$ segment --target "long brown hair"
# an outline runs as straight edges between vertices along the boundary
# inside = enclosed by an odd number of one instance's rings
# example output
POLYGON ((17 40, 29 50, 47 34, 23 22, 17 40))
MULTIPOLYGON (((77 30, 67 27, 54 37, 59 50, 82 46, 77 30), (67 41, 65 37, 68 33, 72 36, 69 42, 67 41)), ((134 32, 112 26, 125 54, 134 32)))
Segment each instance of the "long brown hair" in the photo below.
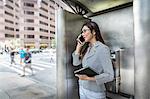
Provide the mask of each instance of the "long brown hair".
MULTIPOLYGON (((101 35, 101 33, 99 27, 96 22, 91 21, 87 21, 87 22, 83 24, 81 29, 85 26, 87 26, 90 30, 92 34, 93 29, 94 30, 96 34, 95 33, 96 39, 96 41, 99 41, 103 43, 104 45, 105 43, 101 35)), ((87 44, 86 42, 82 48, 81 53, 81 58, 83 58, 83 56, 84 56, 86 52, 88 47, 89 47, 89 43, 87 41, 87 44)))

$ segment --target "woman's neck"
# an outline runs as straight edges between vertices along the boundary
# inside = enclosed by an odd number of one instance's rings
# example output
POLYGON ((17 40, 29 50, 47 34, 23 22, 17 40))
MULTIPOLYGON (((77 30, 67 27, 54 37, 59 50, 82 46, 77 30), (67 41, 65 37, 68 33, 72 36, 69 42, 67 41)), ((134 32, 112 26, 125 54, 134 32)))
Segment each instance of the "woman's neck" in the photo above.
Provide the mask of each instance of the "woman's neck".
POLYGON ((90 42, 90 46, 92 46, 96 43, 96 39, 92 39, 90 42))

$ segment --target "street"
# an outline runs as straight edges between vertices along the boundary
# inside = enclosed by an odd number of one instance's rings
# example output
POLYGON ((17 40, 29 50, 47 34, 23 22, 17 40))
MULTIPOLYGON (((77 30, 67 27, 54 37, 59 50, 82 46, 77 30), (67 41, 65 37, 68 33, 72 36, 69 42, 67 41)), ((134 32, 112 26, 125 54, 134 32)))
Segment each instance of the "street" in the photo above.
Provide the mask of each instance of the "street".
POLYGON ((20 77, 20 73, 21 75, 23 71, 22 72, 23 66, 25 64, 20 65, 20 59, 18 54, 15 55, 15 60, 16 64, 10 65, 10 55, 5 53, 2 55, 0 55, 0 82, 0 97, 3 97, 2 99, 54 99, 56 95, 56 63, 55 65, 56 56, 55 54, 51 54, 47 53, 48 54, 42 53, 32 54, 32 66, 34 75, 31 75, 31 73, 30 69, 26 68, 26 70, 25 77, 20 77), (4 95, 5 96, 7 97, 4 98, 4 95), (17 86, 19 87, 16 87, 17 86))

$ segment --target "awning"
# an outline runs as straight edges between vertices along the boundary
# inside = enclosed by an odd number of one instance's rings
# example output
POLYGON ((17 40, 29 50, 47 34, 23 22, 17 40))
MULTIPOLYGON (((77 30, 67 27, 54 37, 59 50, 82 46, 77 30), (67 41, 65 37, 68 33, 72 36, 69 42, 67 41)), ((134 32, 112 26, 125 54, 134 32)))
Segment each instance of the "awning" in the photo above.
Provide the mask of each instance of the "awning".
POLYGON ((133 4, 133 0, 61 0, 65 3, 77 14, 84 15, 88 16, 88 17, 103 13, 104 13, 114 10, 130 6, 134 5, 133 4))

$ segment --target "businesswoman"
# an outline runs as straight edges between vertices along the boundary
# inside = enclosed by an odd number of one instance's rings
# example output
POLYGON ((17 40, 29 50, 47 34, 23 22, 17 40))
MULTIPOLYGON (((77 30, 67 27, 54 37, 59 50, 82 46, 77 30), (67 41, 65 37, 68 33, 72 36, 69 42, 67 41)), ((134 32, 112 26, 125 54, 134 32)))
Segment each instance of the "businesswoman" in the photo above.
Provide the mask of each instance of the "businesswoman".
POLYGON ((82 31, 82 35, 84 39, 85 44, 84 44, 81 44, 78 40, 77 43, 76 48, 74 52, 72 53, 73 59, 73 65, 76 66, 82 64, 83 67, 87 67, 86 66, 90 67, 98 73, 100 75, 97 75, 93 77, 89 77, 86 75, 74 75, 77 76, 79 79, 79 91, 80 99, 106 99, 104 82, 105 83, 113 80, 114 76, 114 73, 110 57, 110 53, 109 48, 105 45, 104 40, 103 40, 98 26, 95 22, 91 21, 88 22, 84 24, 83 25, 81 29, 82 31), (87 44, 86 48, 85 45, 86 44, 87 44), (83 45, 84 45, 84 49, 83 46, 83 45))

